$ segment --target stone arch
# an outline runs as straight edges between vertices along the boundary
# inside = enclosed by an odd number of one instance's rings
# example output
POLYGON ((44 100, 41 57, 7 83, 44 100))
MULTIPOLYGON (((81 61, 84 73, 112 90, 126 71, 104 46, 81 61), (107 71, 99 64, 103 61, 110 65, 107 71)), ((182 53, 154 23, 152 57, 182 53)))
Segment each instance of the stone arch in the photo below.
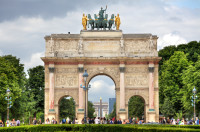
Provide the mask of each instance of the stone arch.
MULTIPOLYGON (((107 76, 111 78, 115 84, 115 88, 119 87, 119 77, 118 78, 112 74, 105 70, 103 71, 96 71, 88 73, 89 74, 86 84, 88 85, 92 78, 94 78, 94 77, 99 75, 103 75, 107 76)), ((117 70, 115 74, 116 76, 117 74, 120 75, 119 74, 117 70)))
POLYGON ((65 97, 72 97, 74 99, 75 103, 75 105, 78 105, 78 98, 77 97, 73 95, 67 94, 63 92, 63 93, 59 95, 61 96, 57 96, 55 101, 55 105, 59 105, 60 100, 65 97))
POLYGON ((63 94, 62 93, 56 101, 57 104, 55 104, 55 108, 57 112, 56 114, 56 118, 59 123, 60 121, 59 117, 60 115, 60 105, 59 104, 62 98, 63 99, 65 97, 72 97, 75 103, 75 119, 77 115, 76 116, 76 112, 78 105, 76 99, 76 98, 68 94, 64 94, 66 93, 63 94))
POLYGON ((142 98, 144 101, 146 106, 147 104, 148 106, 148 95, 146 95, 140 91, 136 92, 128 92, 132 94, 129 94, 126 98, 126 105, 128 105, 130 98, 134 96, 138 96, 142 98))
POLYGON ((147 114, 147 102, 146 104, 147 99, 146 102, 144 96, 139 95, 135 94, 135 95, 129 97, 127 107, 127 117, 131 116, 129 114, 129 105, 128 107, 130 99, 133 97, 137 96, 141 98, 144 102, 143 106, 144 104, 144 122, 146 122, 147 118, 146 120, 147 114))

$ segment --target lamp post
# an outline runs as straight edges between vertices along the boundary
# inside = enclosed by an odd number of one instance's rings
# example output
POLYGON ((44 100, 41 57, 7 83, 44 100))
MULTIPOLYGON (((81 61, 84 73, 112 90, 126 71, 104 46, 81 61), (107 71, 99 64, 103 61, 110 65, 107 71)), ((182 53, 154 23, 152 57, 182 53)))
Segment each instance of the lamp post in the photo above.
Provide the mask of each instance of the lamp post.
POLYGON ((192 104, 194 107, 194 122, 196 120, 195 117, 196 117, 195 110, 195 101, 197 98, 195 86, 192 92, 193 92, 192 100, 192 104))
POLYGON ((9 108, 11 108, 12 104, 11 106, 12 101, 11 100, 12 98, 10 96, 10 90, 9 87, 6 91, 7 98, 6 96, 5 99, 6 101, 7 99, 7 118, 9 124, 9 108))
POLYGON ((90 85, 89 84, 87 88, 86 83, 88 75, 87 70, 85 70, 84 74, 83 72, 83 77, 85 82, 85 86, 80 85, 80 87, 84 89, 85 93, 85 105, 84 118, 84 123, 86 124, 87 123, 86 118, 87 118, 86 115, 86 103, 87 99, 86 98, 86 94, 87 90, 92 86, 90 85))

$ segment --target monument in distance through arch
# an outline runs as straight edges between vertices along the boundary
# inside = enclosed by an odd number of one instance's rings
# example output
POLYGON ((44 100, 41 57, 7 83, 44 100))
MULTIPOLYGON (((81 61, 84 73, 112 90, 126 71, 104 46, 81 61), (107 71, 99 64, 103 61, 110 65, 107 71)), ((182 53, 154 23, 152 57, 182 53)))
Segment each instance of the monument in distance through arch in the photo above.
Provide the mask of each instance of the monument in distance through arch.
POLYGON ((114 20, 114 13, 108 21, 108 15, 104 13, 106 10, 101 9, 98 15, 94 15, 96 19, 92 19, 91 15, 83 15, 82 22, 84 30, 80 30, 80 34, 52 34, 45 37, 46 46, 45 57, 40 58, 44 61, 45 67, 45 119, 49 118, 50 119, 54 118, 59 122, 59 101, 66 96, 71 96, 75 101, 75 115, 78 119, 80 124, 84 116, 85 95, 83 89, 79 86, 84 84, 82 75, 84 70, 86 69, 89 75, 86 83, 87 85, 92 78, 98 75, 107 75, 114 81, 116 90, 116 114, 117 118, 128 119, 128 105, 129 99, 133 96, 140 96, 144 101, 144 114, 145 122, 159 122, 159 96, 158 73, 158 62, 162 58, 158 57, 157 46, 157 41, 158 37, 156 35, 148 34, 123 34, 122 30, 118 30, 121 22, 118 14, 114 20), (117 30, 111 30, 113 26, 117 28, 117 30), (88 25, 90 25, 90 30, 86 30, 88 25), (109 26, 109 21, 113 24, 109 26))

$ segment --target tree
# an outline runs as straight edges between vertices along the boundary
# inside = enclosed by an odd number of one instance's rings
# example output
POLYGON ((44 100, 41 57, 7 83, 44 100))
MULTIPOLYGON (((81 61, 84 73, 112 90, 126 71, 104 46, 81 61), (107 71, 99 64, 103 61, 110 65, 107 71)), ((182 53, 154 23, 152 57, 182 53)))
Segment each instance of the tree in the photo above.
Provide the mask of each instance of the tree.
POLYGON ((198 55, 200 55, 200 42, 194 41, 192 41, 187 44, 182 44, 177 46, 177 50, 179 51, 183 51, 186 55, 187 53, 187 57, 188 61, 191 61, 195 63, 198 59, 198 55))
MULTIPOLYGON (((193 106, 191 104, 192 91, 194 87, 197 89, 197 96, 200 97, 200 87, 199 89, 200 83, 200 57, 199 55, 198 59, 194 65, 195 66, 191 65, 184 71, 184 72, 182 76, 183 80, 184 87, 183 88, 182 90, 181 88, 181 94, 182 92, 183 96, 181 99, 181 100, 183 104, 183 108, 184 106, 185 111, 189 112, 193 110, 193 106)), ((196 110, 198 111, 200 110, 200 106, 198 105, 200 105, 199 100, 200 102, 199 98, 196 103, 197 105, 196 110)))
POLYGON ((113 110, 108 116, 109 119, 111 119, 115 117, 116 117, 116 101, 113 106, 113 110))
POLYGON ((44 110, 44 67, 42 66, 35 66, 37 67, 30 68, 28 71, 29 78, 28 79, 27 86, 27 90, 33 94, 33 98, 36 103, 34 108, 37 110, 34 112, 34 116, 36 116, 36 113, 39 112, 43 112, 44 110))
POLYGON ((164 62, 168 60, 169 60, 169 58, 173 55, 176 50, 177 52, 177 49, 175 45, 169 45, 171 46, 167 46, 160 50, 159 51, 158 53, 159 57, 162 57, 162 60, 160 60, 159 65, 159 66, 163 65, 164 62))
POLYGON ((129 117, 134 118, 132 117, 137 117, 142 118, 142 115, 144 115, 144 101, 141 97, 137 96, 132 96, 134 97, 131 97, 129 101, 128 106, 129 117))
POLYGON ((92 102, 90 101, 88 101, 88 117, 90 118, 94 118, 94 114, 95 110, 92 102))
POLYGON ((170 60, 165 61, 163 65, 162 64, 162 69, 161 74, 159 79, 160 89, 159 96, 161 109, 164 102, 165 98, 168 98, 171 102, 171 104, 174 104, 170 107, 175 107, 175 111, 178 111, 182 109, 182 106, 181 99, 183 95, 182 94, 180 91, 183 87, 183 81, 182 76, 183 72, 190 64, 187 59, 186 55, 183 53, 185 52, 177 51, 168 59, 170 60))
POLYGON ((72 120, 74 120, 75 116, 75 102, 73 98, 69 97, 65 97, 61 99, 59 103, 59 106, 60 110, 59 108, 60 115, 60 119, 68 117, 72 120))
POLYGON ((6 91, 8 87, 9 88, 11 92, 10 96, 12 97, 12 101, 15 102, 16 99, 20 97, 21 93, 21 90, 19 86, 17 74, 16 76, 15 72, 16 74, 16 69, 9 61, 2 57, 0 57, 0 87, 0 109, 2 120, 4 121, 6 114, 7 107, 7 103, 5 99, 6 95, 6 91))
POLYGON ((174 114, 175 116, 175 112, 177 111, 175 111, 173 102, 168 98, 167 97, 164 99, 164 103, 161 108, 161 113, 166 117, 170 117, 171 118, 174 114))
POLYGON ((20 63, 20 59, 18 58, 16 58, 16 56, 9 55, 6 55, 2 57, 9 62, 16 70, 15 70, 12 72, 16 75, 16 79, 19 86, 20 91, 19 92, 20 96, 14 101, 12 105, 13 105, 10 110, 11 110, 11 117, 16 119, 21 117, 23 113, 24 112, 20 111, 20 105, 21 107, 20 103, 22 103, 21 100, 22 99, 21 92, 24 90, 26 81, 27 80, 26 77, 24 70, 24 64, 22 64, 20 63))

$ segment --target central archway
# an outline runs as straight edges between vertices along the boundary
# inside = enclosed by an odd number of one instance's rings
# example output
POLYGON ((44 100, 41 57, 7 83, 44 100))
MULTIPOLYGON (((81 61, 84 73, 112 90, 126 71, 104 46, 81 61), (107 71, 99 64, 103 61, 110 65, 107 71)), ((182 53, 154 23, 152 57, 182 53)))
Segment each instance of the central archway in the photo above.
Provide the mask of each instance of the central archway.
MULTIPOLYGON (((110 98, 111 99, 115 99, 111 101, 116 101, 116 85, 114 81, 111 77, 106 74, 98 74, 89 79, 89 84, 91 85, 91 89, 89 89, 88 94, 88 100, 92 102, 94 106, 95 110, 94 117, 102 117, 109 118, 109 113, 110 115, 113 109, 114 103, 110 101, 109 103, 110 98)), ((116 115, 116 114, 117 113, 113 114, 116 115)))

